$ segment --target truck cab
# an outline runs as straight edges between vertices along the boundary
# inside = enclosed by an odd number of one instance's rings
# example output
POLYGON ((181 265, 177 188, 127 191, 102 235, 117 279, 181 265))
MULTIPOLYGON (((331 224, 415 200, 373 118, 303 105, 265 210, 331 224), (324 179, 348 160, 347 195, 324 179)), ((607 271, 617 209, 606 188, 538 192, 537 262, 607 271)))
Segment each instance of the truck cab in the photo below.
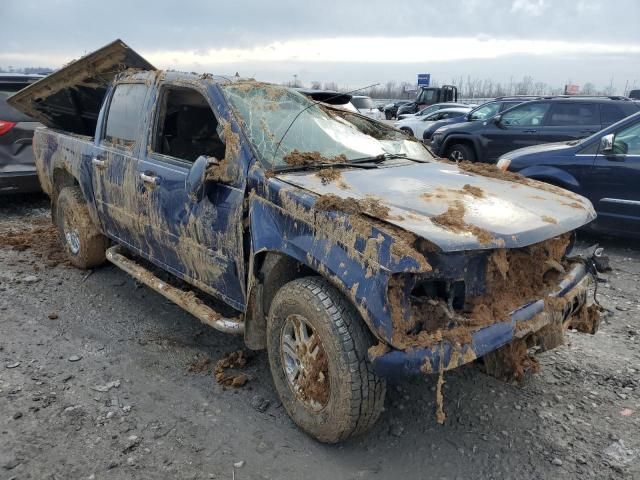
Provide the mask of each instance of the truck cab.
POLYGON ((441 87, 420 87, 415 100, 413 102, 400 106, 398 109, 397 115, 405 114, 409 113, 414 114, 431 105, 439 103, 456 102, 458 101, 458 91, 456 86, 450 85, 444 85, 441 87))

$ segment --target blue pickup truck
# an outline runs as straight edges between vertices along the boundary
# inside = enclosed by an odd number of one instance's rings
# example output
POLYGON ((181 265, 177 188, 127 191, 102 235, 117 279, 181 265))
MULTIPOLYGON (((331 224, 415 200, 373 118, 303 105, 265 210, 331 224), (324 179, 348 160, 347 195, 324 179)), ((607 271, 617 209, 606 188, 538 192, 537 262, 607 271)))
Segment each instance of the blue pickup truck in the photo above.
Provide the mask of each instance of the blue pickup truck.
POLYGON ((370 429, 383 409, 386 377, 410 374, 439 374, 483 357, 487 370, 520 372, 532 363, 527 349, 536 345, 540 351, 560 345, 567 324, 594 334, 598 315, 590 301, 591 263, 589 253, 574 254, 574 231, 596 216, 590 202, 579 195, 485 165, 452 163, 435 159, 420 142, 368 117, 316 102, 292 89, 238 78, 159 71, 118 39, 12 96, 10 104, 46 125, 35 132, 34 149, 40 183, 51 199, 52 216, 72 265, 89 269, 110 261, 212 327, 225 332, 243 334, 248 349, 267 349, 274 385, 288 414, 302 429, 322 442, 337 442, 370 429))

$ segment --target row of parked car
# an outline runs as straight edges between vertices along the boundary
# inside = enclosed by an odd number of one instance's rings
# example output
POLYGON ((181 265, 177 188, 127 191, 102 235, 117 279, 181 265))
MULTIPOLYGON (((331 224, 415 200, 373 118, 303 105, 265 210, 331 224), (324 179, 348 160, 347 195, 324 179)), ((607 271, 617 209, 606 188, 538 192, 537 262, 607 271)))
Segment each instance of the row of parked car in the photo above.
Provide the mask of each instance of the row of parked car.
POLYGON ((435 104, 414 115, 403 115, 394 125, 409 135, 422 139, 437 156, 457 161, 496 163, 502 168, 573 191, 589 198, 598 213, 598 218, 591 227, 612 233, 640 234, 640 107, 640 103, 626 97, 596 97, 558 96, 554 97, 502 97, 478 106, 453 103, 435 104))
MULTIPOLYGON (((498 163, 503 168, 574 191, 590 199, 600 215, 592 227, 611 232, 640 233, 640 133, 640 103, 626 97, 589 97, 563 96, 549 97, 515 96, 497 98, 480 106, 453 102, 433 104, 415 114, 399 113, 396 128, 423 141, 437 156, 459 161, 498 163)), ((0 193, 19 191, 28 192, 40 190, 30 145, 33 132, 38 123, 7 105, 5 98, 43 77, 36 75, 1 74, 0 79, 0 193)), ((297 89, 301 93, 318 101, 329 104, 379 120, 396 114, 401 102, 385 106, 382 110, 367 96, 355 96, 329 91, 297 89)))

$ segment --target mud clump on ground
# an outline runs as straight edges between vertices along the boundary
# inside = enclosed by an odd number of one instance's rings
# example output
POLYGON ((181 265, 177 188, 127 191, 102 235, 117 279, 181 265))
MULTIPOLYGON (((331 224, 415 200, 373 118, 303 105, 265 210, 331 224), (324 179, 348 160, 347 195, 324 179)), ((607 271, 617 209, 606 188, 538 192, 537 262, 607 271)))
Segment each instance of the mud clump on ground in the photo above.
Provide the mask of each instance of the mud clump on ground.
POLYGON ((247 374, 241 373, 228 373, 227 370, 232 369, 240 369, 245 367, 248 361, 248 358, 243 350, 237 350, 239 351, 232 352, 216 362, 214 373, 215 378, 218 383, 225 386, 238 387, 244 386, 248 380, 247 374))
POLYGON ((362 213, 370 215, 383 220, 389 216, 389 208, 384 205, 377 199, 373 197, 367 197, 363 199, 358 199, 351 197, 343 198, 332 194, 328 194, 320 197, 314 205, 316 210, 325 211, 338 211, 353 215, 362 213))
POLYGON ((42 219, 35 219, 31 224, 31 228, 10 228, 5 231, 0 231, 0 248, 8 248, 21 252, 29 249, 33 254, 41 259, 43 264, 49 267, 53 267, 59 264, 63 264, 68 265, 68 260, 59 240, 57 227, 52 224, 50 219, 40 218, 42 219))
POLYGON ((301 166, 322 163, 340 163, 347 162, 347 157, 343 154, 332 157, 324 157, 319 151, 301 152, 296 149, 283 156, 283 161, 287 164, 293 166, 301 166))
POLYGON ((211 367, 211 359, 206 356, 200 356, 189 365, 187 369, 189 373, 204 373, 209 371, 211 367))
POLYGON ((447 230, 457 233, 463 233, 468 232, 473 234, 481 244, 488 244, 493 240, 493 236, 487 231, 479 227, 469 224, 464 221, 465 209, 463 202, 460 200, 455 200, 444 213, 435 216, 431 218, 431 222, 447 230))

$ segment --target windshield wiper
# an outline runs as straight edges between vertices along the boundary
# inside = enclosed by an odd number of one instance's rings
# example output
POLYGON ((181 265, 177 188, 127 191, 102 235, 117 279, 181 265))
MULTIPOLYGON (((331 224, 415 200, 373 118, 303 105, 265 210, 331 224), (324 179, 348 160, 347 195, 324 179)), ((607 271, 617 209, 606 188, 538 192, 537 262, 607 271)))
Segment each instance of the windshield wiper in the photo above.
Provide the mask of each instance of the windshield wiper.
POLYGON ((374 156, 357 158, 346 162, 328 162, 312 163, 301 165, 284 166, 275 168, 273 173, 285 173, 301 171, 312 169, 332 168, 341 167, 350 168, 348 167, 367 169, 377 168, 377 165, 387 160, 398 158, 405 159, 421 163, 425 163, 427 161, 410 158, 403 154, 392 154, 387 153, 374 156))
POLYGON ((365 157, 352 160, 348 163, 362 164, 360 163, 371 163, 378 164, 383 162, 387 160, 396 159, 405 159, 416 162, 421 163, 427 163, 427 161, 408 157, 406 154, 394 154, 387 153, 379 155, 370 157, 365 157))
POLYGON ((350 162, 323 162, 319 163, 312 163, 301 165, 284 166, 275 168, 273 173, 285 173, 309 170, 314 169, 332 168, 341 167, 349 167, 365 169, 369 169, 376 168, 376 165, 369 162, 365 164, 353 164, 350 162))

